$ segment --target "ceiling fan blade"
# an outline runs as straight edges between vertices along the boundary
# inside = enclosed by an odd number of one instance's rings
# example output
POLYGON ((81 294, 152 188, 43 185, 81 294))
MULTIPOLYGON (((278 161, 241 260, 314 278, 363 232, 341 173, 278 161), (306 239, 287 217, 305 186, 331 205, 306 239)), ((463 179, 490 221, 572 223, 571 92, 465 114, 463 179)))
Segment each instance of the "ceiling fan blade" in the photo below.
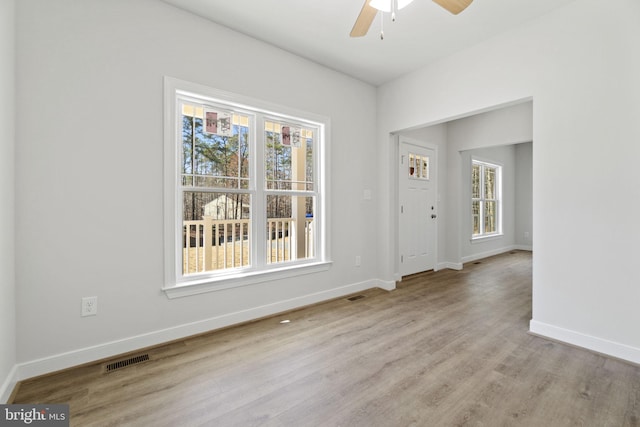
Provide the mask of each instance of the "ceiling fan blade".
POLYGON ((366 35, 378 11, 378 10, 369 5, 370 0, 365 0, 362 8, 358 16, 350 33, 350 37, 361 37, 366 35))
POLYGON ((454 15, 458 14, 464 10, 471 4, 473 0, 432 0, 436 3, 454 15))

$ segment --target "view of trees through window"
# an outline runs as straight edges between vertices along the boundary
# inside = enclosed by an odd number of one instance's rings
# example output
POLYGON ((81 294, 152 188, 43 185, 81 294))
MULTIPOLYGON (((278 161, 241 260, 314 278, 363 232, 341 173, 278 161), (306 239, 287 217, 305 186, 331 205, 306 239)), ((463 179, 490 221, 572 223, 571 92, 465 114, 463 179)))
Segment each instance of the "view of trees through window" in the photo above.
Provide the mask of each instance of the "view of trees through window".
MULTIPOLYGON (((265 174, 267 190, 314 191, 313 169, 313 131, 305 129, 297 128, 272 122, 265 122, 265 131, 266 150, 265 157, 265 174)), ((275 194, 267 198, 267 218, 280 218, 291 217, 294 199, 288 195, 279 195, 275 194)), ((308 198, 304 203, 306 216, 313 216, 313 198, 308 198)))
POLYGON ((181 107, 181 172, 183 235, 183 274, 251 266, 252 229, 257 215, 264 215, 267 228, 264 239, 266 249, 267 263, 284 262, 313 256, 312 226, 316 186, 314 178, 314 151, 315 129, 275 120, 263 120, 260 124, 263 128, 262 145, 252 151, 252 117, 224 109, 196 103, 182 102, 181 107), (255 177, 261 169, 265 175, 255 177), (256 212, 256 206, 261 206, 260 212, 256 212))
POLYGON ((499 205, 500 197, 499 176, 501 168, 500 166, 473 160, 472 165, 471 177, 472 185, 472 230, 473 237, 478 237, 495 234, 499 233, 499 205))
MULTIPOLYGON (((182 186, 206 189, 249 189, 249 179, 248 117, 233 115, 232 135, 224 136, 205 132, 203 124, 203 108, 190 105, 183 105, 182 124, 182 141, 183 145, 182 162, 182 186)), ((218 193, 193 191, 184 193, 183 219, 200 220, 207 209, 207 215, 212 215, 219 219, 248 219, 249 197, 248 193, 218 193), (218 206, 215 212, 208 208, 213 202, 218 206)))

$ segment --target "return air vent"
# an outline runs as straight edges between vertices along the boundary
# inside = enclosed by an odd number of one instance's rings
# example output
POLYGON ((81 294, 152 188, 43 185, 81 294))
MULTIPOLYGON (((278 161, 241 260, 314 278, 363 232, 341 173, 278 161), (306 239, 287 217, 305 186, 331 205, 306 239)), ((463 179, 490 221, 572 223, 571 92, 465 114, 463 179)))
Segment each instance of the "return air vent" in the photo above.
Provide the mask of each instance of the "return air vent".
POLYGON ((150 360, 149 354, 141 354, 143 355, 138 355, 130 358, 106 364, 104 367, 104 372, 107 373, 130 366, 136 364, 142 363, 150 360))
POLYGON ((357 301, 357 300, 365 298, 365 295, 356 295, 358 296, 354 296, 347 298, 347 300, 352 301, 357 301))

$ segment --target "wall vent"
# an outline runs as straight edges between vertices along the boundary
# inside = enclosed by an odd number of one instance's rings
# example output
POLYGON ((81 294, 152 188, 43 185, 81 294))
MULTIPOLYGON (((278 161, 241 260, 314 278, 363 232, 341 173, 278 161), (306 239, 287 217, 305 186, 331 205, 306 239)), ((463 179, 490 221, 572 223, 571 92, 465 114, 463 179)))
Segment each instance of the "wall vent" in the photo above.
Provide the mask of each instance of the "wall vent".
POLYGON ((346 299, 350 301, 355 301, 360 299, 365 298, 365 295, 356 295, 358 296, 353 296, 346 299))
POLYGON ((142 363, 150 360, 149 354, 142 354, 125 359, 109 363, 104 366, 104 372, 107 373, 120 369, 136 364, 142 363))

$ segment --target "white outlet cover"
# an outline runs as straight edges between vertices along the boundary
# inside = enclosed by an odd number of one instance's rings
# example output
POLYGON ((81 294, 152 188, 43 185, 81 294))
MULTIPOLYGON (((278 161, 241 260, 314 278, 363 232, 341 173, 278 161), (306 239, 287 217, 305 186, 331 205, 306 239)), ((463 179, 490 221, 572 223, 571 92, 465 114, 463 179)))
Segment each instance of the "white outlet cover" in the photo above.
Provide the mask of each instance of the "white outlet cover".
POLYGON ((92 297, 83 297, 82 299, 81 312, 81 316, 85 317, 86 316, 93 316, 97 315, 97 295, 92 297))

